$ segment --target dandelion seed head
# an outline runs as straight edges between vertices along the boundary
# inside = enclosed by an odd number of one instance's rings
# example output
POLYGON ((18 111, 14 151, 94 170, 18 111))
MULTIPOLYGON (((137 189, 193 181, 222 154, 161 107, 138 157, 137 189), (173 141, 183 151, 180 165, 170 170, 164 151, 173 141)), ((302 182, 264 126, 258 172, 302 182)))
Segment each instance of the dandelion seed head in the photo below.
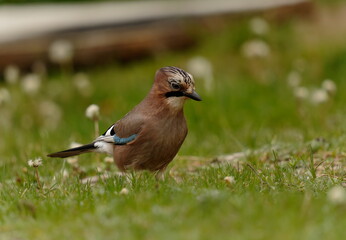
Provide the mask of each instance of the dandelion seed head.
POLYGON ((264 35, 268 33, 269 31, 269 26, 267 22, 262 18, 257 17, 250 20, 250 28, 252 32, 258 35, 264 35))
POLYGON ((71 42, 66 40, 60 39, 61 40, 57 40, 52 43, 49 48, 49 56, 51 61, 58 64, 66 64, 71 62, 73 58, 74 50, 73 46, 71 42))
POLYGON ((213 80, 214 82, 213 73, 213 67, 211 63, 207 58, 201 56, 197 56, 192 58, 187 62, 187 70, 194 76, 198 78, 200 78, 204 80, 204 86, 207 91, 211 91, 213 88, 213 80))
POLYGON ((36 167, 34 168, 41 166, 42 164, 42 158, 37 158, 33 160, 29 160, 28 162, 28 166, 31 167, 36 167))
POLYGON ((33 163, 34 165, 33 160, 29 160, 28 162, 28 166, 31 167, 33 167, 33 163))
POLYGON ((86 110, 86 117, 94 121, 97 121, 99 118, 100 114, 100 110, 98 105, 94 104, 90 105, 86 110))
POLYGON ((309 90, 305 87, 298 87, 294 89, 294 96, 298 99, 303 100, 308 98, 309 96, 309 90))
POLYGON ((5 88, 0 88, 0 105, 5 104, 11 101, 11 95, 9 91, 5 88))
POLYGON ((294 88, 299 86, 301 82, 301 78, 300 74, 296 71, 292 71, 288 74, 287 81, 287 82, 289 86, 294 88))
POLYGON ((33 95, 37 93, 41 86, 41 80, 39 76, 39 75, 31 73, 24 76, 22 80, 22 88, 24 92, 28 94, 33 95))
POLYGON ((211 62, 206 58, 201 56, 197 56, 192 58, 187 62, 187 68, 190 73, 195 76, 198 77, 202 78, 206 76, 204 75, 209 75, 212 74, 213 70, 213 68, 211 62))
POLYGON ((89 79, 88 75, 87 75, 84 73, 77 73, 74 77, 73 81, 74 85, 80 94, 86 97, 90 96, 92 93, 92 86, 89 79))
POLYGON ((313 104, 319 104, 327 102, 329 99, 329 97, 327 91, 323 89, 317 89, 313 91, 311 95, 311 99, 310 99, 313 104))
POLYGON ((268 57, 270 53, 270 49, 269 45, 265 42, 261 40, 251 40, 249 41, 244 43, 241 49, 243 56, 247 57, 248 58, 263 58, 268 57))
POLYGON ((60 107, 55 103, 51 101, 47 100, 46 100, 39 103, 38 107, 41 118, 43 121, 44 126, 51 129, 56 129, 58 126, 62 118, 62 111, 60 107))
POLYGON ((336 86, 335 82, 329 79, 327 79, 323 81, 322 84, 322 88, 327 91, 327 93, 331 94, 331 95, 335 94, 337 90, 337 86, 336 86))
POLYGON ((6 67, 5 66, 4 73, 4 77, 5 81, 9 84, 16 84, 18 81, 20 77, 20 71, 18 67, 14 65, 10 65, 6 67))

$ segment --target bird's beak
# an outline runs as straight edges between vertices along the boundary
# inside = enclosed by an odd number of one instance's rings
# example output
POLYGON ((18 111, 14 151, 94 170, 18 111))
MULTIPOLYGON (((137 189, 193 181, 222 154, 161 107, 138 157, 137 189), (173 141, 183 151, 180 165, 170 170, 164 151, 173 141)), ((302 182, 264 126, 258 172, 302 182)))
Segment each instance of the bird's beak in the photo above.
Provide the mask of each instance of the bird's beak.
POLYGON ((185 96, 194 100, 198 101, 202 101, 201 97, 197 94, 198 93, 193 90, 192 93, 184 93, 185 96))

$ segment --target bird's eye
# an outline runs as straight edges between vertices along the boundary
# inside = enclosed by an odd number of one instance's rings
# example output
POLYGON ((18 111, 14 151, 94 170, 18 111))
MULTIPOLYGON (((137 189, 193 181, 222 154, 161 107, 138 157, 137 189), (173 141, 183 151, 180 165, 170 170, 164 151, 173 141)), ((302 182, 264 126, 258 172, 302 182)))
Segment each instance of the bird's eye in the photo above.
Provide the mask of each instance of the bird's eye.
POLYGON ((172 82, 171 85, 172 88, 177 90, 181 88, 180 87, 179 84, 172 82))

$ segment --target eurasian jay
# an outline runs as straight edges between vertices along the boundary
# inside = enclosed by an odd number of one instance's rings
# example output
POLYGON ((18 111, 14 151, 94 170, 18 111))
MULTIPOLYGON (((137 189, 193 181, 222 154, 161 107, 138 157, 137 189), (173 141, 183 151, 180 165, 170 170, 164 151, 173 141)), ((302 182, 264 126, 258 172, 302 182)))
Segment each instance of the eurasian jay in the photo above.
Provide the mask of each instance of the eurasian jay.
POLYGON ((113 125, 103 134, 89 144, 59 152, 49 154, 48 157, 55 157, 64 158, 88 152, 97 152, 106 153, 113 156, 115 164, 122 172, 130 169, 135 170, 163 171, 176 155, 182 144, 188 132, 187 126, 183 111, 183 107, 185 100, 189 98, 197 101, 201 101, 200 97, 195 91, 194 81, 192 75, 176 67, 165 67, 160 69, 156 73, 154 83, 149 93, 143 100, 121 119, 113 125))

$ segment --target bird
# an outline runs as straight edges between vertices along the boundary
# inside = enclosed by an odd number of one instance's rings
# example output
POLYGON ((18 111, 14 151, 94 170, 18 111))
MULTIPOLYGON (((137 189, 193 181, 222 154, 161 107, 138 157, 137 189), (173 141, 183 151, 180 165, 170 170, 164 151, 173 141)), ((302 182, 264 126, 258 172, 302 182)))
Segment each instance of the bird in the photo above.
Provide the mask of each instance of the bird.
POLYGON ((48 157, 64 158, 89 152, 95 152, 106 153, 112 156, 116 165, 120 171, 125 172, 128 170, 148 170, 154 172, 163 172, 176 155, 187 136, 188 130, 183 108, 186 100, 191 99, 198 101, 203 100, 195 90, 195 83, 192 75, 177 67, 169 66, 161 68, 156 72, 154 82, 151 89, 145 98, 122 118, 109 127, 102 135, 98 137, 91 143, 78 147, 54 153, 48 154, 48 157))

